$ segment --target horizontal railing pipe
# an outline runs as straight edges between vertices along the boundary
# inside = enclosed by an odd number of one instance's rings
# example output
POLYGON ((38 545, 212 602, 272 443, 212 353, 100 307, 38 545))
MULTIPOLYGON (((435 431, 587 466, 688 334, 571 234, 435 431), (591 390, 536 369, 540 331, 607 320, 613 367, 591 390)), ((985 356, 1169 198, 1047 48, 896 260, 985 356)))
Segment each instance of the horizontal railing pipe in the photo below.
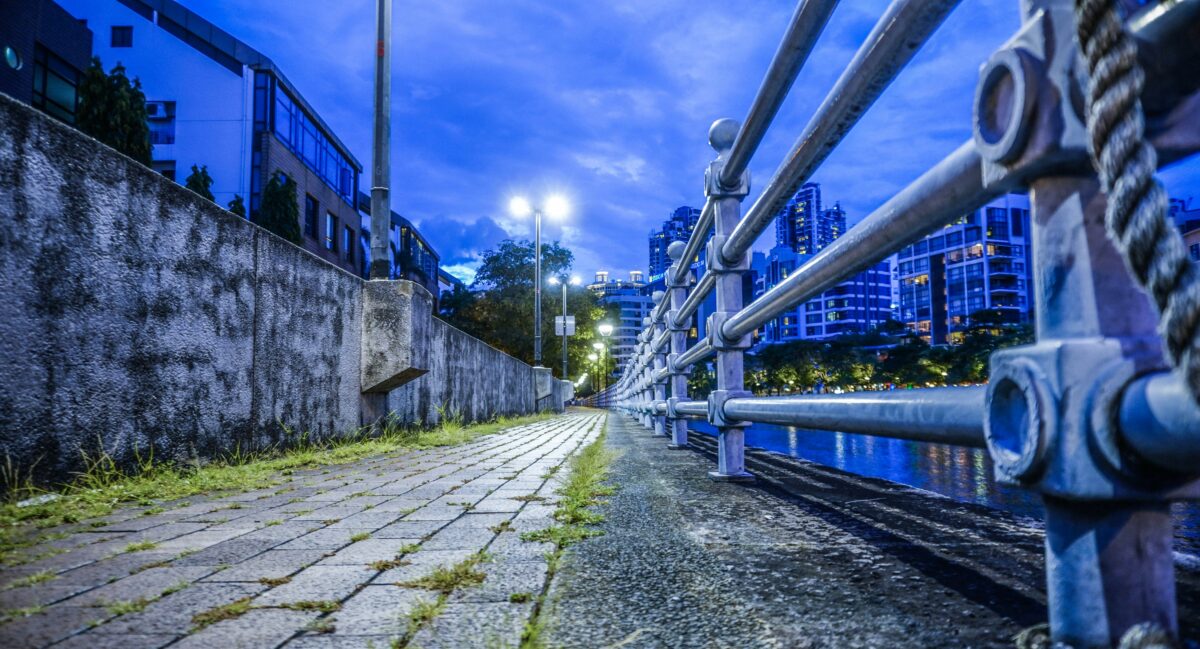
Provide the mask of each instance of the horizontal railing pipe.
POLYGON ((674 283, 681 283, 690 271, 692 262, 707 241, 714 223, 715 213, 715 203, 711 200, 707 200, 701 211, 696 224, 686 244, 685 249, 675 266, 675 273, 672 279, 674 283))
POLYGON ((1183 380, 1175 373, 1161 373, 1138 378, 1128 385, 1122 395, 1119 413, 1120 434, 1122 441, 1140 457, 1159 467, 1185 474, 1196 470, 1200 465, 1200 410, 1183 380))
POLYGON ((837 4, 837 0, 802 0, 795 11, 751 106, 733 144, 721 173, 720 181, 725 186, 733 186, 738 180, 756 151, 800 71, 804 65, 837 4))
POLYGON ((773 397, 734 398, 727 401, 724 407, 724 417, 738 420, 794 426, 813 429, 865 434, 916 441, 933 442, 983 448, 985 444, 983 424, 986 387, 966 387, 962 388, 933 388, 909 390, 773 397))
POLYGON ((736 339, 754 330, 780 313, 833 287, 852 274, 884 259, 892 253, 1007 191, 1008 187, 997 184, 985 189, 982 182, 981 160, 972 141, 968 141, 946 158, 798 268, 789 276, 725 322, 722 332, 728 339, 736 339))
POLYGON ((702 340, 682 354, 679 357, 676 361, 676 369, 682 370, 711 356, 715 351, 708 342, 707 340, 702 340))
POLYGON ((874 28, 808 123, 779 168, 718 253, 732 264, 749 250, 780 210, 872 105, 956 5, 959 0, 894 0, 874 28))
POLYGON ((696 312, 715 286, 716 277, 715 273, 706 273, 700 279, 687 297, 676 315, 672 324, 676 327, 685 327, 692 315, 696 312))
POLYGON ((685 417, 694 418, 707 418, 708 410, 708 406, 707 401, 682 401, 677 403, 675 407, 676 413, 685 417))

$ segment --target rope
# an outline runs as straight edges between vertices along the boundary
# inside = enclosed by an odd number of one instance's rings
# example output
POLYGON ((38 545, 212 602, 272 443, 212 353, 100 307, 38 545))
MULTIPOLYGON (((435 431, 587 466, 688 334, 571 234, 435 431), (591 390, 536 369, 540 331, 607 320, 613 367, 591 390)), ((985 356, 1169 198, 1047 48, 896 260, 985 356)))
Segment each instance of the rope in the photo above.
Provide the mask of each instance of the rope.
POLYGON ((1074 0, 1078 38, 1087 60, 1090 75, 1087 125, 1090 152, 1107 200, 1105 219, 1107 233, 1139 284, 1151 295, 1159 313, 1159 329, 1172 365, 1180 372, 1194 399, 1200 404, 1200 266, 1189 261, 1183 240, 1167 216, 1167 193, 1156 177, 1157 153, 1144 137, 1144 118, 1140 98, 1145 76, 1137 60, 1137 45, 1125 29, 1114 0, 1074 0))

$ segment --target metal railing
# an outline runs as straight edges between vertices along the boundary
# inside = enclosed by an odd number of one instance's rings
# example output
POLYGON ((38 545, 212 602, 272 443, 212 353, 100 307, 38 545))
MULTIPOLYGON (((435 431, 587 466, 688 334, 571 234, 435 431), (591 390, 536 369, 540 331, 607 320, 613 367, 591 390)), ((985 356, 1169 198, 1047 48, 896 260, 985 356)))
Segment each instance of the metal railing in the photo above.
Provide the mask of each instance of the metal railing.
POLYGON ((747 271, 749 249, 789 198, 815 171, 957 4, 954 0, 893 0, 748 212, 739 213, 749 185, 747 166, 836 5, 835 0, 804 0, 799 4, 742 126, 728 118, 713 123, 708 138, 718 155, 706 171, 706 204, 689 241, 672 243, 668 253, 674 262, 623 376, 588 402, 629 412, 677 448, 687 447, 687 419, 705 419, 718 429, 717 480, 748 481, 743 455, 745 426, 761 422, 987 448, 1000 481, 1039 491, 1045 502, 1049 616, 1053 639, 1077 647, 1113 647, 1126 636, 1158 632, 1177 637, 1170 501, 1200 498, 1200 314, 1200 272, 1176 265, 1167 290, 1148 266, 1174 254, 1178 236, 1160 209, 1154 212, 1154 166, 1200 152, 1200 0, 1165 0, 1122 22, 1116 0, 1022 0, 1022 27, 981 69, 972 118, 974 136, 767 292, 743 305, 741 275, 747 271), (939 388, 854 394, 755 397, 744 389, 742 357, 758 327, 1006 192, 1030 191, 1037 343, 993 353, 987 387, 939 388), (706 401, 688 400, 686 372, 715 355, 716 385, 706 401), (715 292, 717 309, 707 317, 705 338, 687 348, 687 332, 700 305, 715 292), (694 279, 691 262, 704 248, 706 273, 694 279), (1164 340, 1177 369, 1173 373, 1162 355, 1164 340), (1080 69, 1082 41, 1090 67, 1080 69), (1139 284, 1153 284, 1154 303, 1139 284))

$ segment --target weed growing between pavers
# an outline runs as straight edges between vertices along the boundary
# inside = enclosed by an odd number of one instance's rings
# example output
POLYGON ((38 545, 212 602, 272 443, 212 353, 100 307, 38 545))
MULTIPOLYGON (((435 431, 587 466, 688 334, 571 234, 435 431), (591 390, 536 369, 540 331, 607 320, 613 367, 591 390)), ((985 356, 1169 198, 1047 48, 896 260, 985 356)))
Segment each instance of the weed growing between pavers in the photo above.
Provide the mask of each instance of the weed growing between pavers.
POLYGON ((396 584, 401 587, 422 589, 437 592, 437 598, 432 601, 419 601, 409 613, 407 627, 404 637, 393 641, 393 647, 406 647, 408 643, 421 628, 433 620, 443 610, 450 595, 456 590, 481 584, 487 575, 475 568, 491 559, 485 552, 481 551, 450 567, 439 566, 431 573, 421 578, 396 584))
POLYGON ((52 580, 58 577, 52 570, 42 570, 10 582, 4 586, 4 590, 16 588, 26 587, 52 580))
POLYGON ((127 544, 123 550, 126 553, 137 552, 150 550, 156 548, 158 544, 152 541, 144 541, 127 544))
POLYGON ((371 535, 369 532, 360 532, 354 534, 350 536, 350 541, 353 543, 369 539, 371 535))
MULTIPOLYGON (((556 491, 561 497, 553 516, 559 523, 548 528, 521 534, 522 541, 553 542, 556 548, 547 553, 547 575, 545 583, 547 587, 557 571, 563 553, 567 547, 584 539, 603 533, 591 527, 603 521, 603 516, 589 509, 614 492, 614 487, 605 483, 616 454, 605 448, 606 424, 605 428, 596 439, 570 460, 566 483, 556 491)), ((546 621, 542 614, 546 588, 534 600, 534 609, 522 632, 520 647, 524 649, 540 649, 545 646, 542 637, 546 621)), ((555 473, 558 466, 547 473, 547 479, 555 473)))
POLYGON ((140 457, 132 470, 122 471, 109 455, 84 456, 84 470, 70 483, 59 486, 54 498, 21 507, 16 506, 19 501, 51 493, 40 489, 15 469, 5 471, 0 466, 0 490, 6 499, 0 506, 0 564, 12 565, 42 558, 47 554, 14 558, 13 551, 57 537, 35 534, 36 530, 77 522, 106 515, 125 504, 169 501, 197 494, 228 490, 247 491, 284 484, 294 469, 341 464, 402 449, 419 449, 463 444, 505 429, 544 420, 556 415, 543 413, 524 417, 499 418, 494 421, 467 426, 451 417, 439 428, 424 430, 404 428, 394 418, 375 433, 366 428, 340 437, 317 441, 304 434, 294 436, 288 448, 273 448, 255 453, 236 451, 203 466, 174 464, 140 457))
POLYGON ((341 605, 338 601, 328 600, 303 600, 301 601, 279 604, 269 607, 260 607, 263 608, 279 608, 303 611, 318 611, 324 614, 332 613, 341 610, 341 605))
POLYGON ((291 579, 289 576, 275 578, 269 577, 259 577, 258 582, 269 587, 276 587, 290 583, 291 579))
POLYGON ((250 610, 252 597, 247 596, 230 603, 206 610, 193 616, 192 621, 193 627, 191 631, 195 632, 218 622, 230 619, 236 619, 250 610))

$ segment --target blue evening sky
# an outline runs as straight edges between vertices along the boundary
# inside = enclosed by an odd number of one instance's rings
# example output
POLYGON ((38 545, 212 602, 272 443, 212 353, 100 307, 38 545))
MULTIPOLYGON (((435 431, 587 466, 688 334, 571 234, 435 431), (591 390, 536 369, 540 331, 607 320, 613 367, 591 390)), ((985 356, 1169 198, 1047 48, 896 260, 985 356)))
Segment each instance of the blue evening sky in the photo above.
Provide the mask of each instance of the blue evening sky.
MULTIPOLYGON (((574 205, 569 219, 545 226, 544 236, 573 248, 577 271, 587 279, 598 269, 619 275, 647 266, 646 235, 680 205, 703 205, 702 174, 713 153, 706 143, 707 128, 715 118, 744 116, 795 5, 785 0, 396 0, 394 20, 392 201, 395 209, 417 223, 440 253, 445 267, 469 281, 479 253, 506 237, 532 237, 532 225, 506 215, 507 200, 517 192, 533 199, 558 191, 574 205)), ((970 136, 970 106, 979 64, 1018 27, 1016 0, 965 0, 816 174, 826 204, 839 200, 855 223, 970 136)), ((368 169, 370 160, 375 0, 181 0, 189 7, 273 58, 368 169)), ((840 4, 752 165, 753 200, 888 3, 883 0, 849 0, 840 4)), ((1172 196, 1200 199, 1200 165, 1193 163, 1164 173, 1172 196)), ((757 247, 770 248, 774 232, 767 232, 757 247)))

